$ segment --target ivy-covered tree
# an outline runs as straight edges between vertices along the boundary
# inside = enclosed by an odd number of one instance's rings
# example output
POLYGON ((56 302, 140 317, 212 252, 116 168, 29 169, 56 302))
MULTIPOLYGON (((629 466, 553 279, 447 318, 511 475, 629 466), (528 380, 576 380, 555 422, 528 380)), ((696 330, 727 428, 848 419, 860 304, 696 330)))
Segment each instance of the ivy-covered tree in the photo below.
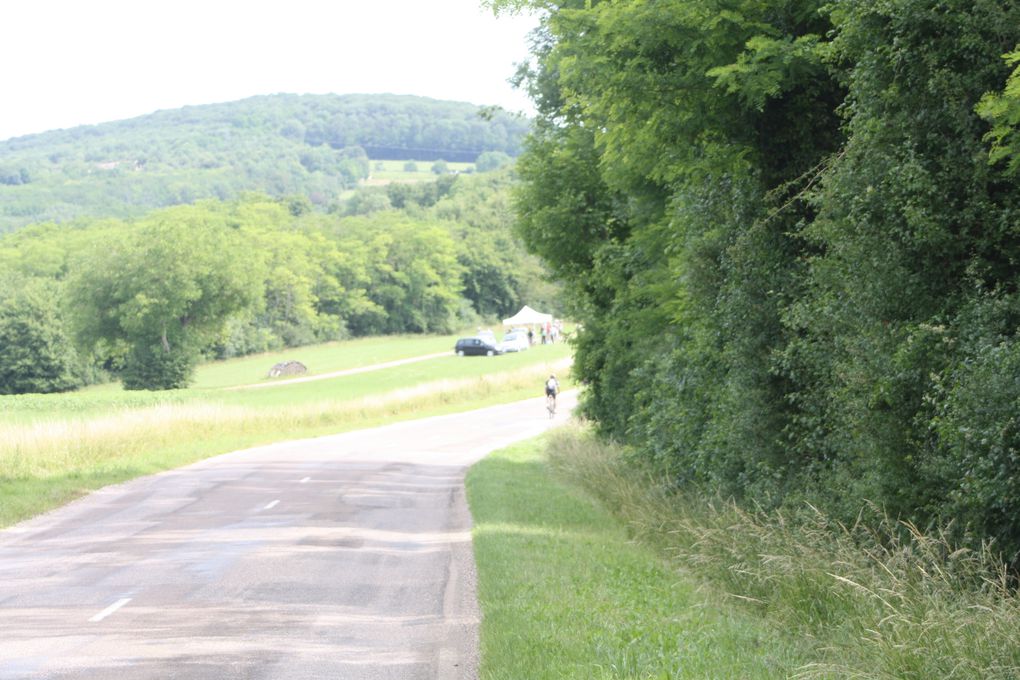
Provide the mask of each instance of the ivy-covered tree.
POLYGON ((536 68, 521 74, 541 113, 517 166, 524 182, 518 198, 521 232, 527 242, 566 283, 585 326, 578 345, 576 369, 590 386, 584 407, 606 432, 621 437, 640 431, 657 455, 686 474, 727 484, 737 493, 749 467, 769 468, 774 475, 788 474, 782 432, 791 423, 785 382, 768 360, 783 345, 782 302, 796 291, 795 273, 802 254, 793 226, 806 215, 802 202, 786 206, 783 195, 838 147, 841 86, 828 72, 818 45, 830 27, 813 1, 774 4, 751 1, 730 3, 727 9, 684 0, 656 2, 554 3, 536 40, 536 68), (664 410, 656 398, 667 392, 682 402, 664 410), (698 459, 709 454, 717 465, 702 465, 698 459))

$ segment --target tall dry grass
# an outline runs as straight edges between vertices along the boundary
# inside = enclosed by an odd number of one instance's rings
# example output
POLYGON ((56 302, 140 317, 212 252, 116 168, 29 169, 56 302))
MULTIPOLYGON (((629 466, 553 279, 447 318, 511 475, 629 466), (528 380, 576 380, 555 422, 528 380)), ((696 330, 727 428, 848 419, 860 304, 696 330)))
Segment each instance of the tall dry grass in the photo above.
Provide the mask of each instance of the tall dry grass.
MULTIPOLYGON (((564 361, 514 371, 458 380, 441 380, 398 390, 382 395, 346 401, 324 401, 285 408, 262 408, 225 405, 217 402, 169 404, 127 410, 96 417, 77 417, 23 425, 0 425, 0 479, 6 482, 79 472, 86 473, 107 464, 143 458, 157 463, 161 451, 194 447, 197 456, 214 454, 217 441, 228 447, 232 441, 268 440, 295 438, 439 410, 495 400, 504 395, 530 390, 533 394, 551 370, 563 370, 564 361)), ((184 462, 180 457, 166 461, 169 465, 184 462)))
POLYGON ((894 521, 872 505, 864 507, 856 522, 850 526, 831 520, 809 506, 794 515, 746 510, 724 500, 678 495, 657 479, 628 462, 624 451, 577 431, 554 434, 549 454, 558 470, 584 487, 627 521, 639 539, 655 545, 679 569, 763 616, 780 635, 793 635, 810 645, 815 661, 786 671, 789 678, 931 679, 1020 679, 1020 602, 1004 563, 990 544, 977 551, 955 548, 940 531, 926 533, 911 524, 894 521))

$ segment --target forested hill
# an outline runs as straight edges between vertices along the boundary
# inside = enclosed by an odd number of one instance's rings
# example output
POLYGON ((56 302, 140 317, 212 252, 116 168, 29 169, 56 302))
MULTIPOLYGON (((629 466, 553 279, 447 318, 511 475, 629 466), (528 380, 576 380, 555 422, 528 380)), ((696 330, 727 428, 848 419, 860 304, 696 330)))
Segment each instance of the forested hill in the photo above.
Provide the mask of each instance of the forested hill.
POLYGON ((20 137, 0 142, 0 234, 29 223, 67 220, 82 216, 137 216, 153 208, 191 202, 203 198, 229 199, 249 190, 276 196, 304 194, 315 204, 327 206, 369 172, 368 158, 463 161, 472 161, 483 151, 499 151, 516 156, 529 122, 501 111, 487 112, 472 104, 398 95, 301 95, 279 94, 220 104, 184 107, 126 120, 20 137))

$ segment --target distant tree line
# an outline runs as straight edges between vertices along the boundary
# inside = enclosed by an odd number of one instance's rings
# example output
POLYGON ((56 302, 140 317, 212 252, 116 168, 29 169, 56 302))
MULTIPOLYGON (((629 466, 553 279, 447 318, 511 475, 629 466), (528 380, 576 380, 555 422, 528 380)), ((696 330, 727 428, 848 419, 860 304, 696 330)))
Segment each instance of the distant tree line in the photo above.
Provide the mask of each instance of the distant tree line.
POLYGON ((1009 557, 1020 548, 1020 79, 1020 4, 999 1, 875 2, 871 0, 709 3, 693 0, 648 2, 495 2, 501 10, 540 5, 545 14, 534 40, 534 62, 518 75, 536 103, 540 116, 517 166, 524 182, 517 199, 523 237, 566 284, 573 314, 582 322, 574 370, 588 386, 583 409, 605 435, 618 438, 669 473, 677 486, 731 496, 769 508, 811 504, 850 522, 866 500, 916 524, 951 523, 955 539, 974 544, 993 537, 1009 557))
POLYGON ((228 103, 161 111, 134 119, 25 136, 0 142, 0 233, 34 222, 65 221, 84 216, 138 217, 153 209, 210 198, 227 201, 249 190, 275 197, 306 194, 314 206, 324 210, 337 203, 339 196, 369 174, 369 158, 472 161, 487 151, 517 156, 528 120, 464 103, 391 95, 272 95, 228 103))
POLYGON ((550 294, 537 263, 512 236, 508 193, 509 171, 466 179, 449 176, 411 187, 397 211, 391 203, 346 216, 310 212, 304 196, 278 200, 254 194, 230 202, 206 201, 159 210, 134 220, 85 219, 68 226, 50 223, 27 227, 0 240, 0 394, 61 391, 113 376, 132 389, 165 389, 187 386, 196 363, 203 358, 221 358, 370 334, 446 332, 515 311, 522 299, 534 300, 550 294))

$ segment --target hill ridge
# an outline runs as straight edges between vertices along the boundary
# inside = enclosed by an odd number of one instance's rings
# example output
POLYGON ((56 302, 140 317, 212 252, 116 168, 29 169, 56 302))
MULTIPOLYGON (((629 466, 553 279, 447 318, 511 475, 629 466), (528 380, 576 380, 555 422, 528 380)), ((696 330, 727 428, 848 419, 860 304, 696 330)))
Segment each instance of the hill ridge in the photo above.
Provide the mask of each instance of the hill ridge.
POLYGON ((229 199, 253 190, 276 198, 300 193, 323 208, 335 202, 338 196, 369 174, 369 158, 388 159, 471 161, 485 151, 499 151, 516 156, 530 121, 505 112, 468 103, 397 94, 275 94, 254 96, 234 101, 164 109, 133 118, 25 135, 0 142, 0 234, 31 223, 100 216, 132 218, 152 209, 206 198, 229 199))

